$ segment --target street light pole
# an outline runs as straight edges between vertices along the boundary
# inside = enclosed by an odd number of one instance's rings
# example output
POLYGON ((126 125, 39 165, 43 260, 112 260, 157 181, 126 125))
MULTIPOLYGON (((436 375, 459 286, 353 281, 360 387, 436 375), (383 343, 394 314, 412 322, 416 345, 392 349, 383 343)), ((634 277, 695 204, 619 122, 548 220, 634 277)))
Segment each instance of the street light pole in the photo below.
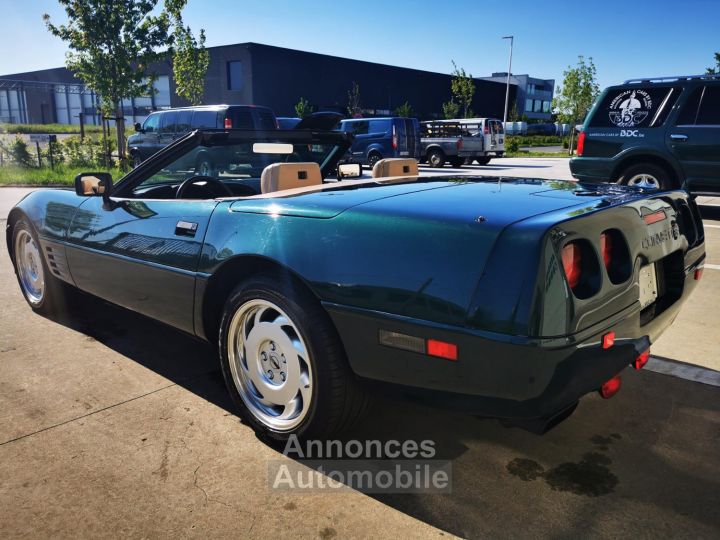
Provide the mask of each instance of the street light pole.
POLYGON ((510 78, 512 67, 512 56, 513 50, 514 36, 503 36, 502 39, 510 39, 510 48, 509 65, 506 82, 506 91, 504 112, 503 119, 503 128, 505 131, 506 127, 509 101, 509 92, 510 78))

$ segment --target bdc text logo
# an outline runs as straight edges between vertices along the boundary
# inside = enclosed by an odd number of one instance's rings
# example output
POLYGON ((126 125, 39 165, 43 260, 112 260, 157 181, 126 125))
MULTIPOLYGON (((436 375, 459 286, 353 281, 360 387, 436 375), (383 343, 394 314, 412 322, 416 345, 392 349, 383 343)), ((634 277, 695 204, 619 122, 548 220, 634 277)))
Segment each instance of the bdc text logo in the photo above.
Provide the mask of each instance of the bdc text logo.
POLYGON ((620 130, 620 136, 623 137, 639 137, 643 136, 639 133, 639 130, 630 130, 622 129, 624 130, 620 130))

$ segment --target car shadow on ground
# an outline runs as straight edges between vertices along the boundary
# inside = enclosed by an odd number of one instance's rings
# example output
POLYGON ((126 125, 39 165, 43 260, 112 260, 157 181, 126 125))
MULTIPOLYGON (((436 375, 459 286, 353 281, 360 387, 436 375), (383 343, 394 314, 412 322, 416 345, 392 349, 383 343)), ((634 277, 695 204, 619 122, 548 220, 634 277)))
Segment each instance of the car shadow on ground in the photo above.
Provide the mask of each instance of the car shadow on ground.
MULTIPOLYGON (((542 437, 514 428, 505 428, 497 421, 426 407, 420 402, 389 395, 378 397, 368 417, 342 439, 371 440, 432 440, 437 451, 435 459, 453 461, 452 494, 378 494, 368 495, 391 507, 438 528, 465 537, 523 535, 522 531, 533 531, 531 536, 575 537, 588 535, 617 536, 634 530, 645 535, 710 536, 720 531, 720 431, 720 389, 652 373, 628 371, 623 376, 623 390, 608 402, 594 395, 584 398, 575 414, 542 437)), ((81 332, 225 410, 236 413, 226 391, 213 347, 171 328, 88 295, 73 294, 70 308, 76 315, 54 318, 57 322, 81 332)))
POLYGON ((703 205, 699 204, 698 206, 702 219, 709 220, 720 221, 720 206, 715 206, 703 205))

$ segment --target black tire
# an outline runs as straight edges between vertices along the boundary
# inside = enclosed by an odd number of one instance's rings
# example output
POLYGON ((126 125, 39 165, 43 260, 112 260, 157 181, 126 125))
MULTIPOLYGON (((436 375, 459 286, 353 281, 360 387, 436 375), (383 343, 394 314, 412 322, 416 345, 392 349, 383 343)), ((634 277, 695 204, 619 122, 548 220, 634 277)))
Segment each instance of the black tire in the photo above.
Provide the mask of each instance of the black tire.
POLYGON ((133 168, 137 168, 142 162, 143 161, 141 157, 138 153, 133 153, 132 156, 132 162, 133 168))
MULTIPOLYGON (((312 294, 301 285, 285 276, 281 279, 267 276, 259 276, 250 278, 236 287, 226 301, 221 319, 219 341, 221 366, 227 388, 244 421, 250 425, 261 438, 272 441, 286 441, 292 434, 302 438, 325 438, 349 428, 362 418, 369 406, 369 396, 363 389, 349 367, 341 341, 329 317, 312 294), (298 333, 307 351, 307 359, 312 375, 311 397, 309 407, 301 423, 289 430, 278 430, 264 422, 246 404, 233 377, 228 341, 232 319, 247 303, 256 301, 270 302, 282 310, 298 333)), ((258 353, 252 360, 257 361, 258 353)))
MULTIPOLYGON (((36 231, 27 218, 23 216, 14 223, 12 237, 12 261, 18 283, 26 301, 35 312, 45 315, 59 314, 66 304, 65 299, 65 285, 51 273, 42 252, 36 231), (34 244, 37 248, 39 261, 44 283, 42 296, 39 300, 33 297, 21 276, 23 263, 17 259, 23 255, 18 252, 18 240, 22 235, 27 239, 27 234, 31 237, 34 244)), ((37 267, 37 260, 34 265, 37 267)))
POLYGON ((486 157, 480 157, 476 158, 476 162, 480 165, 482 166, 486 165, 491 161, 491 157, 490 157, 484 156, 486 157))
POLYGON ((653 163, 639 163, 627 167, 621 171, 618 176, 617 183, 625 185, 634 185, 638 187, 646 187, 664 190, 671 189, 672 185, 670 177, 665 169, 653 163))
POLYGON ((458 168, 462 167, 465 163, 465 158, 455 156, 448 159, 452 167, 457 168, 458 168))
POLYGON ((382 159, 382 155, 376 152, 371 152, 368 156, 368 163, 371 169, 372 169, 377 162, 382 159))
POLYGON ((427 154, 427 160, 429 165, 434 168, 441 168, 445 165, 446 159, 446 155, 439 149, 435 148, 430 150, 427 154))

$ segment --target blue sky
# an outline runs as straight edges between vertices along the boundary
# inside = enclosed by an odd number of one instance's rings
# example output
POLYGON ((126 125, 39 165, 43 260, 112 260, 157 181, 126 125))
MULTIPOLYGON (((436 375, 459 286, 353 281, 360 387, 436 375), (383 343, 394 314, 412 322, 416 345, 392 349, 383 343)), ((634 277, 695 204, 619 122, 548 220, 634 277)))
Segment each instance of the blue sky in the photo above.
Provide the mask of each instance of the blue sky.
MULTIPOLYGON (((601 86, 606 86, 631 77, 701 73, 712 64, 713 52, 720 51, 720 0, 608 0, 601 2, 589 0, 504 1, 492 0, 379 1, 369 0, 351 2, 316 0, 189 0, 184 19, 195 29, 206 28, 208 46, 250 41, 433 71, 450 72, 452 59, 474 75, 481 76, 508 69, 508 42, 500 39, 502 35, 515 34, 513 72, 560 80, 564 69, 581 55, 594 57, 601 86)), ((64 20, 64 13, 55 0, 0 0, 3 25, 0 39, 0 75, 63 65, 65 48, 62 42, 48 34, 41 19, 42 13, 49 12, 57 22, 64 20)))

